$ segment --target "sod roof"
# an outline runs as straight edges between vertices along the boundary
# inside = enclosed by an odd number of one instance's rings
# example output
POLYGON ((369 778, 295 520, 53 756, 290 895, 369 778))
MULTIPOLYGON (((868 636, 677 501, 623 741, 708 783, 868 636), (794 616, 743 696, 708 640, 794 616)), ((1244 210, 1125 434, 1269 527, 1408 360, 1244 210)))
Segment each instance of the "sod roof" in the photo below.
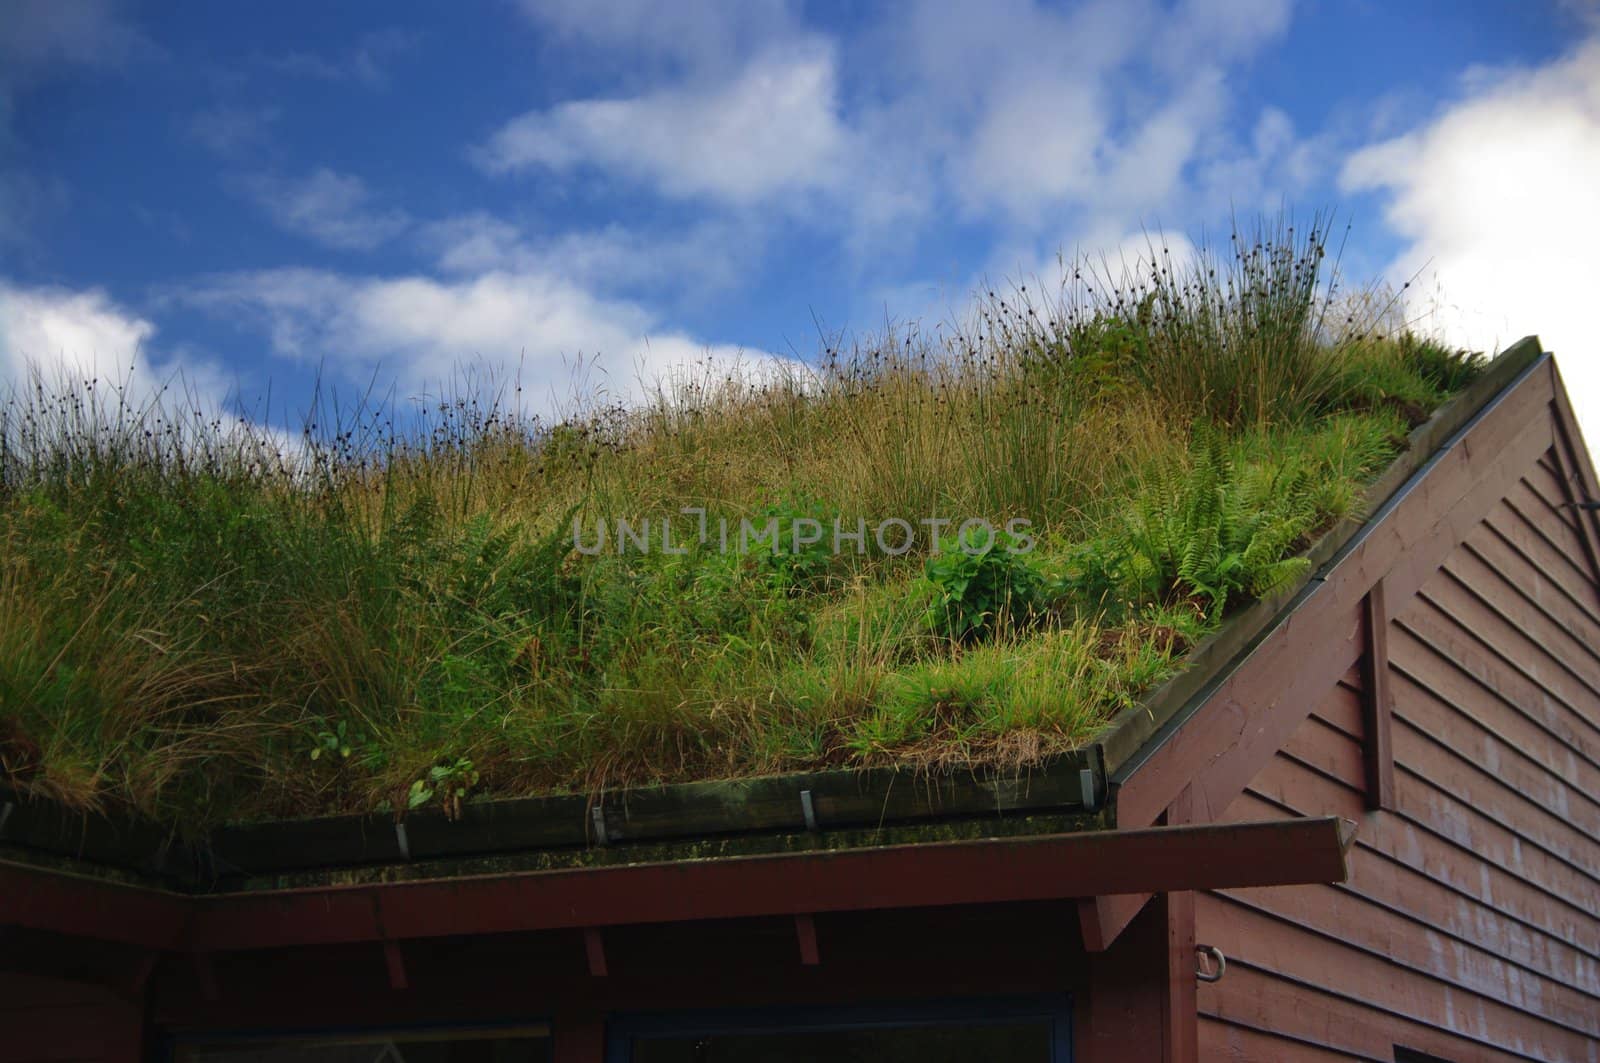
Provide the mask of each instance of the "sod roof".
MULTIPOLYGON (((0 426, 0 767, 10 788, 61 809, 127 813, 184 831, 325 815, 329 837, 381 835, 395 849, 476 852, 457 820, 503 824, 491 850, 562 839, 693 837, 824 821, 843 829, 1002 810, 1092 823, 1108 776, 1296 593, 1333 550, 1511 371, 1394 328, 1340 295, 1321 273, 1325 230, 1236 239, 1232 255, 1178 266, 1161 256, 1082 299, 991 295, 964 327, 934 334, 900 331, 845 353, 829 344, 816 365, 710 369, 669 382, 644 404, 608 405, 591 396, 554 424, 526 416, 511 392, 476 391, 414 410, 370 406, 310 421, 297 446, 204 411, 136 403, 88 382, 59 382, 15 394, 0 426)), ((262 829, 238 825, 212 853, 239 874, 271 847, 262 829)))

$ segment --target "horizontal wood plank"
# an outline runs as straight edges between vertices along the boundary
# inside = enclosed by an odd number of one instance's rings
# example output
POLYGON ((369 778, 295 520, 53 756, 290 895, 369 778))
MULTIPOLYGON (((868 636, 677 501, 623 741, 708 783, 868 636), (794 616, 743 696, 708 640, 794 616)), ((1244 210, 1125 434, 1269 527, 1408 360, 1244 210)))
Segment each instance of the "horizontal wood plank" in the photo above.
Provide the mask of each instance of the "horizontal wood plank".
MULTIPOLYGON (((1469 845, 1402 814, 1379 814, 1364 818, 1361 794, 1336 785, 1287 757, 1279 757, 1250 785, 1253 793, 1281 809, 1301 814, 1332 814, 1361 821, 1355 846, 1370 849, 1413 868, 1507 916, 1514 918, 1592 954, 1600 955, 1600 919, 1592 907, 1582 907, 1522 875, 1515 874, 1470 846, 1472 825, 1464 827, 1469 845)), ((1495 840, 1497 850, 1516 848, 1503 834, 1495 840)), ((1410 785, 1411 776, 1401 773, 1397 781, 1410 785)))
POLYGON ((1299 1041, 1273 1033, 1259 1031, 1209 1016, 1202 1016, 1199 1029, 1200 1059, 1208 1061, 1224 1061, 1228 1063, 1338 1063, 1365 1058, 1299 1041))
POLYGON ((1460 1063, 1531 1058, 1531 1053, 1513 1054, 1359 1002, 1327 994, 1242 961, 1232 965, 1222 982, 1199 987, 1199 1005, 1202 1013, 1233 1024, 1259 1030, 1274 1032, 1368 1060, 1392 1062, 1396 1043, 1460 1063))
MULTIPOLYGON (((1357 844, 1350 856, 1350 875, 1346 883, 1334 888, 1355 894, 1376 907, 1431 925, 1438 933, 1487 950, 1524 969, 1600 999, 1600 958, 1514 915, 1491 907, 1482 897, 1454 888, 1378 849, 1357 844)), ((1229 810, 1231 819, 1270 818, 1284 813, 1282 808, 1248 792, 1229 810)))
POLYGON ((1517 1008, 1458 986, 1418 979, 1394 964, 1326 937, 1313 940, 1290 924, 1209 893, 1197 896, 1197 932, 1204 940, 1231 943, 1230 965, 1263 970, 1324 995, 1356 1001, 1405 1021, 1504 1051, 1552 1061, 1583 1059, 1594 1040, 1586 1034, 1549 1023, 1530 1023, 1517 1008))
POLYGON ((1471 684, 1464 684, 1450 674, 1453 670, 1469 678, 1473 684, 1494 696, 1494 703, 1483 711, 1492 712, 1497 721, 1511 718, 1501 708, 1523 717, 1556 739, 1554 744, 1539 743, 1545 755, 1559 758, 1564 750, 1600 769, 1600 733, 1583 712, 1550 691, 1525 671, 1520 664, 1493 650, 1457 620, 1423 602, 1424 608, 1411 610, 1399 626, 1415 639, 1415 647, 1426 647, 1435 657, 1449 663, 1449 669, 1436 668, 1427 654, 1412 652, 1414 647, 1396 638, 1390 665, 1418 677, 1457 704, 1483 705, 1471 684))
POLYGON ((1524 804, 1576 833, 1578 848, 1593 848, 1600 835, 1600 803, 1588 794, 1600 794, 1600 786, 1586 792, 1581 784, 1571 786, 1563 778, 1485 728, 1474 719, 1401 672, 1396 674, 1396 720, 1405 723, 1407 749, 1421 743, 1443 742, 1465 764, 1501 785, 1507 792, 1502 799, 1513 804, 1524 804))
MULTIPOLYGON (((1357 893, 1333 887, 1273 888, 1223 891, 1215 896, 1224 903, 1238 905, 1287 923, 1308 936, 1304 948, 1313 952, 1323 947, 1323 942, 1336 942, 1398 965, 1427 980, 1460 987, 1538 1018, 1592 1037, 1600 1035, 1600 998, 1555 979, 1541 976, 1475 944, 1430 932, 1434 924, 1430 917, 1405 917, 1374 904, 1357 893)), ((1203 940, 1208 927, 1203 916, 1198 926, 1203 940)))

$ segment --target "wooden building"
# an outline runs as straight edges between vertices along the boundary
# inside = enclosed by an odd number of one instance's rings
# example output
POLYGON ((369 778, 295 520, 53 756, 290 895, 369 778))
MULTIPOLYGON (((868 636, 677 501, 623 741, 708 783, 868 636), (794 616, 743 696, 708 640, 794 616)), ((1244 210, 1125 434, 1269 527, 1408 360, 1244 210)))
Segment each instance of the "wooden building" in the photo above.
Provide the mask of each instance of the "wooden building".
POLYGON ((225 830, 189 849, 148 824, 74 819, 38 801, 0 798, 0 1060, 556 1060, 560 1063, 873 1059, 1064 1061, 1313 1060, 1600 1061, 1600 537, 1596 479, 1551 357, 1525 339, 1413 435, 1410 448, 1374 488, 1369 519, 1334 531, 1316 546, 1311 577, 1242 613, 1194 653, 1192 666, 1084 750, 1023 778, 833 773, 472 805, 463 819, 346 817, 225 830))

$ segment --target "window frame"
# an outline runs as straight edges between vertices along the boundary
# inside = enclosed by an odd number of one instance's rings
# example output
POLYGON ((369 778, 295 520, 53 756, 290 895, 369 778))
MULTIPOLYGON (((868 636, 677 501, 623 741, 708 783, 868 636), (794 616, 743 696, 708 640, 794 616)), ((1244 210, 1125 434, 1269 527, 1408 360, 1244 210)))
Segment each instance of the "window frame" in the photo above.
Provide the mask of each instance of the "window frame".
POLYGON ((916 1027, 1003 1025, 1029 1020, 1049 1022, 1049 1063, 1073 1063, 1072 1001, 1068 994, 1046 996, 985 998, 977 997, 941 998, 878 1004, 765 1007, 629 1013, 613 1016, 607 1024, 605 1063, 633 1063, 636 1045, 642 1040, 694 1036, 782 1034, 916 1027))

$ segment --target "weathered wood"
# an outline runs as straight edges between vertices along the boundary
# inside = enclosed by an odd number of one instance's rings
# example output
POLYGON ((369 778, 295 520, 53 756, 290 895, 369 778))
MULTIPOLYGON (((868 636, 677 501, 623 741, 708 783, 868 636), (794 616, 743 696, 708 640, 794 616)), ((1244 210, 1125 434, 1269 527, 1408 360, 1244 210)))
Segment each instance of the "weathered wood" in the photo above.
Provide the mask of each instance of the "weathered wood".
POLYGON ((1587 574, 1557 542, 1507 499, 1502 501, 1485 519, 1485 532, 1500 540, 1525 559, 1528 565, 1542 577, 1545 584, 1561 593, 1595 625, 1600 625, 1600 612, 1581 590, 1590 583, 1587 574))
POLYGON ((1557 848, 1565 839, 1534 822, 1527 806, 1486 807, 1471 798, 1458 797, 1442 786, 1455 786, 1488 802, 1495 796, 1474 786, 1474 780, 1463 771, 1454 772, 1442 762, 1429 762, 1416 769, 1406 761, 1397 773, 1397 807, 1409 819, 1437 833, 1484 860, 1489 860, 1525 881, 1581 909, 1594 910, 1600 887, 1592 873, 1590 853, 1577 860, 1570 851, 1558 853, 1557 848), (1540 837, 1531 839, 1509 824, 1526 822, 1540 837), (1424 770, 1449 780, 1442 785, 1421 774, 1424 770))
POLYGON ((1574 551, 1572 555, 1576 560, 1583 557, 1577 514, 1565 506, 1565 491, 1562 485, 1561 474, 1556 468, 1552 449, 1544 454, 1535 468, 1528 471, 1524 478, 1528 493, 1514 492, 1511 498, 1520 507, 1526 507, 1530 517, 1542 513, 1554 518, 1564 541, 1570 538, 1574 551))
MULTIPOLYGON (((1198 1063, 1198 1031, 1196 987, 1196 895, 1191 890, 1167 893, 1160 899, 1165 908, 1166 926, 1165 994, 1163 1014, 1166 1063, 1198 1063)), ((1166 811, 1161 821, 1168 826, 1184 826, 1196 822, 1196 811, 1192 789, 1185 788, 1166 811)))
POLYGON ((1272 887, 1224 892, 1215 896, 1225 905, 1239 905, 1291 926, 1306 935, 1302 950, 1313 955, 1328 942, 1336 942, 1406 969, 1434 985, 1432 991, 1441 992, 1447 984, 1534 1014, 1586 1036, 1600 1036, 1600 996, 1514 964, 1476 943, 1438 936, 1432 914, 1419 917, 1396 914, 1347 889, 1272 887))
POLYGON ((799 913, 793 916, 800 960, 804 966, 818 966, 821 962, 814 917, 808 913, 799 913))
POLYGON ((0 919, 13 926, 45 930, 64 930, 105 941, 129 944, 155 950, 171 950, 180 947, 187 930, 188 900, 177 894, 0 860, 0 896, 4 901, 0 919))
POLYGON ((1171 895, 1159 895, 1146 905, 1109 950, 1094 957, 1089 966, 1088 985, 1079 1002, 1075 1033, 1075 1058, 1090 1063, 1192 1063, 1198 1052, 1198 1017, 1191 1003, 1185 1008, 1174 983, 1181 963, 1175 954, 1184 940, 1191 943, 1181 974, 1193 986, 1193 894, 1174 903, 1171 895))
MULTIPOLYGON (((1522 599, 1545 614, 1578 640, 1586 653, 1600 653, 1594 646, 1600 642, 1600 619, 1573 593, 1588 584, 1571 577, 1565 582, 1553 577, 1545 567, 1526 552, 1503 537, 1495 523, 1488 519, 1454 557, 1495 574, 1522 599)), ((1464 579, 1472 580, 1468 574, 1462 573, 1464 579)))
POLYGON ((1549 1022, 1529 1023, 1517 1008, 1489 997, 1478 995, 1458 985, 1446 995, 1442 986, 1410 975, 1395 964, 1324 936, 1313 940, 1289 924, 1208 894, 1201 896, 1198 917, 1202 931, 1235 942, 1229 976, 1235 967, 1258 970, 1317 989, 1319 995, 1364 1001, 1375 1010, 1504 1051, 1556 1062, 1584 1058, 1593 1039, 1586 1033, 1549 1022))
POLYGON ((1365 794, 1367 785, 1365 750, 1359 742, 1313 716, 1306 719, 1283 746, 1279 752, 1356 792, 1365 794))
POLYGON ((1600 772, 1573 757, 1568 768, 1575 772, 1574 783, 1589 777, 1594 784, 1586 790, 1583 785, 1570 785, 1557 773, 1527 754, 1528 747, 1515 747, 1402 670, 1397 672, 1396 718, 1402 721, 1408 734, 1422 740, 1439 742, 1447 735, 1449 747, 1469 765, 1474 766, 1550 816, 1567 821, 1588 838, 1600 838, 1600 804, 1590 794, 1600 794, 1600 772))
POLYGON ((1490 711, 1518 715, 1556 739, 1557 746, 1542 746, 1550 753, 1568 752, 1600 769, 1600 734, 1581 712, 1529 676, 1521 664, 1494 650, 1456 619, 1432 607, 1412 611, 1395 629, 1412 638, 1414 647, 1424 647, 1431 655, 1407 651, 1399 660, 1416 674, 1425 675, 1428 683, 1458 704, 1481 704, 1473 688, 1489 693, 1493 700, 1490 711), (1434 664, 1433 660, 1449 661, 1449 669, 1434 664), (1454 677, 1453 672, 1465 677, 1468 684, 1454 677))
POLYGON ((1531 682, 1535 689, 1570 709, 1587 731, 1600 733, 1593 723, 1592 711, 1587 711, 1600 697, 1585 678, 1567 663, 1545 654, 1538 640, 1519 624, 1487 607, 1454 580, 1441 580, 1428 587, 1423 596, 1428 603, 1501 661, 1511 666, 1512 670, 1531 682))
POLYGON ((1439 577, 1430 586, 1430 590, 1442 590, 1446 582, 1462 589, 1477 606, 1495 615, 1502 624, 1518 632, 1540 649, 1541 655, 1580 680, 1596 701, 1600 703, 1600 657, 1582 639, 1558 621, 1545 609, 1509 584, 1503 576, 1490 569, 1467 548, 1463 547, 1448 560, 1439 577))
POLYGON ((1281 1031, 1284 1035, 1325 1046, 1332 1051, 1348 1053, 1364 1060, 1392 1061, 1397 1043, 1453 1060, 1480 1062, 1525 1059, 1532 1054, 1501 1051, 1481 1042, 1356 1000, 1340 998, 1242 962, 1218 984, 1200 987, 1201 1006, 1206 1013, 1228 1022, 1257 1029, 1281 1031))
POLYGON ((391 941, 385 941, 382 945, 384 959, 390 987, 396 990, 406 990, 409 986, 402 946, 399 942, 391 941))
POLYGON ((1593 897, 1600 901, 1600 845, 1595 845, 1595 835, 1522 795, 1505 781, 1459 755, 1452 745, 1420 730, 1404 720, 1395 729, 1395 747, 1402 774, 1407 772, 1474 813, 1517 836, 1524 848, 1534 847, 1588 877, 1594 889, 1593 897))
POLYGON ((1364 741, 1363 709, 1364 697, 1362 691, 1349 687, 1342 682, 1337 684, 1313 711, 1312 717, 1359 743, 1364 741))
MULTIPOLYGON (((1337 890, 1357 896, 1374 907, 1429 926, 1434 932, 1466 945, 1481 948, 1535 974, 1600 998, 1600 962, 1587 952, 1527 920, 1539 917, 1537 908, 1513 913, 1491 907, 1483 897, 1460 890, 1429 874, 1425 860, 1414 867, 1395 854, 1359 844, 1352 850, 1349 879, 1337 890)), ((1231 817, 1243 819, 1282 815, 1283 809, 1248 792, 1229 811, 1231 817)), ((1313 903, 1322 903, 1324 891, 1300 891, 1313 903)), ((1497 895, 1506 896, 1507 889, 1501 888, 1497 895)), ((1252 891, 1229 891, 1236 895, 1252 891)))
POLYGON ((609 971, 602 930, 595 927, 585 927, 582 932, 588 973, 592 978, 608 978, 609 971))
POLYGON ((1347 1054, 1304 1043, 1275 1033, 1259 1031, 1209 1016, 1202 1016, 1199 1031, 1200 1058, 1231 1063, 1345 1063, 1352 1058, 1347 1054))
MULTIPOLYGON (((1369 849, 1428 875, 1466 897, 1593 954, 1600 954, 1600 916, 1500 865, 1503 854, 1515 851, 1515 841, 1502 832, 1491 837, 1495 847, 1482 852, 1474 851, 1470 827, 1452 836, 1398 813, 1370 816, 1357 837, 1357 849, 1369 849)), ((1333 785, 1286 757, 1276 758, 1251 785, 1251 792, 1282 814, 1363 816, 1362 798, 1358 793, 1333 785)), ((1230 820, 1255 810, 1247 796, 1230 809, 1230 820)), ((1403 783, 1410 777, 1397 774, 1397 782, 1403 783)))
MULTIPOLYGON (((1095 953, 1105 951, 1151 898, 1152 894, 1146 892, 1134 894, 1114 893, 1079 899, 1078 906, 1080 931, 1086 950, 1095 953)), ((1159 819, 1162 825, 1192 824, 1197 820, 1192 791, 1184 789, 1159 819)))

